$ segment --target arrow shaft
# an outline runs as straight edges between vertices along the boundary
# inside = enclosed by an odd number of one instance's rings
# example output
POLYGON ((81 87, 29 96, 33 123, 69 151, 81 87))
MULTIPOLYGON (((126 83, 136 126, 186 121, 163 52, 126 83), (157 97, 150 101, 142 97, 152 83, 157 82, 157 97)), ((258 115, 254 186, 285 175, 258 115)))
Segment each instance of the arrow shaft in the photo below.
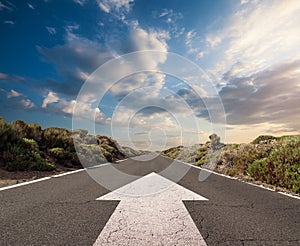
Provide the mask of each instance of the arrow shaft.
POLYGON ((167 193, 156 196, 129 198, 121 201, 97 239, 94 245, 206 245, 206 244, 189 214, 182 201, 176 200, 170 200, 167 193))

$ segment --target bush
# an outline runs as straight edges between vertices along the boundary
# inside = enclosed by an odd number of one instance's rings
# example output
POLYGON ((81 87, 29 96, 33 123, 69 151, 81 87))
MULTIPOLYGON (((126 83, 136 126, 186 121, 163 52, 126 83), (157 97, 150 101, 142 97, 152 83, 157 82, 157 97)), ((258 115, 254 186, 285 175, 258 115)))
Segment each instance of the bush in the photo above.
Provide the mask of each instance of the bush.
POLYGON ((49 156, 55 158, 55 162, 66 166, 73 165, 80 165, 80 161, 79 160, 76 152, 71 152, 67 151, 62 148, 53 148, 48 151, 49 156))
POLYGON ((0 151, 3 151, 8 143, 16 143, 20 141, 20 138, 16 132, 11 126, 11 125, 7 123, 0 117, 0 151))
POLYGON ((182 146, 176 146, 178 147, 173 147, 169 149, 165 150, 160 153, 164 156, 165 156, 169 157, 173 159, 177 159, 178 155, 179 155, 181 150, 184 147, 182 146))
POLYGON ((77 153, 83 163, 85 167, 107 162, 107 160, 104 156, 102 152, 104 152, 108 155, 110 155, 110 153, 108 151, 107 154, 105 149, 100 149, 102 148, 97 145, 80 144, 79 148, 77 153))
POLYGON ((32 163, 31 168, 32 170, 45 171, 51 171, 56 169, 56 168, 55 164, 47 162, 46 160, 41 159, 39 160, 35 161, 37 162, 32 163))
POLYGON ((18 120, 14 123, 12 123, 12 126, 20 138, 24 138, 33 139, 37 142, 41 141, 42 137, 42 130, 40 125, 36 124, 27 124, 26 122, 19 120, 18 120))
POLYGON ((299 193, 300 191, 300 137, 291 137, 289 138, 285 138, 280 141, 272 151, 269 156, 264 158, 260 160, 256 160, 249 166, 248 171, 249 175, 258 180, 274 185, 290 189, 294 192, 299 193))
POLYGON ((8 144, 7 149, 3 152, 2 157, 4 161, 4 167, 9 171, 16 171, 37 170, 42 171, 51 170, 55 169, 55 165, 49 163, 41 157, 41 153, 38 149, 37 143, 33 140, 24 139, 26 140, 20 144, 8 144))
POLYGON ((43 149, 62 148, 68 151, 74 152, 75 150, 71 131, 68 130, 63 128, 48 128, 43 131, 42 138, 42 143, 43 149))
POLYGON ((277 138, 273 136, 269 135, 262 135, 258 137, 250 143, 254 144, 267 143, 268 143, 272 141, 272 140, 276 140, 277 138))
POLYGON ((200 147, 197 152, 196 158, 195 159, 196 165, 201 165, 205 164, 207 156, 209 149, 207 145, 203 145, 205 146, 200 147))
POLYGON ((263 144, 256 145, 254 144, 228 145, 222 151, 218 165, 223 165, 225 168, 227 174, 232 176, 236 175, 241 176, 247 175, 248 168, 255 160, 259 160, 263 158, 267 157, 273 148, 273 144, 267 143, 263 144))

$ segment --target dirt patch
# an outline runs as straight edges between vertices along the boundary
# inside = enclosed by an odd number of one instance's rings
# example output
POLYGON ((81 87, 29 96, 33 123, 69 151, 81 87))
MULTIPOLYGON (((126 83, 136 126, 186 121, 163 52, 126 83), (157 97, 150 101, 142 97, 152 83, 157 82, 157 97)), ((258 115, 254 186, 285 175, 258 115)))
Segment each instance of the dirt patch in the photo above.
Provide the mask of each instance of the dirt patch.
POLYGON ((57 167, 57 169, 53 171, 17 171, 11 172, 1 169, 0 170, 0 187, 3 187, 20 183, 30 181, 37 179, 54 175, 70 171, 76 170, 76 168, 57 167))

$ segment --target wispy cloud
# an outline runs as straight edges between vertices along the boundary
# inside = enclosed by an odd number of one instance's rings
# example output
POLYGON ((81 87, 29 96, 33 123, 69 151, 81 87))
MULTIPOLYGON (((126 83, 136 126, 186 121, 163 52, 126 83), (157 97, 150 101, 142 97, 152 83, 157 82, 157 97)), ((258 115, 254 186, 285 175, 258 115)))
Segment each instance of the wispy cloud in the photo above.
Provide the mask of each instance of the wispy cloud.
POLYGON ((5 24, 13 25, 16 23, 14 21, 10 20, 6 20, 2 22, 5 24))
POLYGON ((30 109, 34 107, 35 106, 33 102, 29 99, 22 99, 20 102, 20 103, 23 107, 25 109, 30 109))
POLYGON ((296 0, 287 2, 279 1, 255 1, 243 4, 237 12, 224 23, 223 27, 207 34, 206 39, 207 44, 209 48, 220 53, 222 49, 224 56, 220 56, 220 61, 212 71, 216 75, 220 76, 237 63, 244 65, 239 68, 243 75, 254 73, 265 68, 281 61, 287 60, 295 54, 300 53, 300 49, 299 45, 300 41, 299 29, 300 23, 300 2, 296 0))
POLYGON ((12 89, 11 88, 10 92, 7 93, 7 98, 18 97, 22 95, 22 94, 12 89))
POLYGON ((174 23, 180 19, 184 18, 183 17, 182 13, 176 12, 172 9, 163 9, 161 13, 159 13, 158 17, 164 19, 165 22, 169 24, 172 23, 174 23))
POLYGON ((4 4, 1 0, 0 2, 0 11, 2 10, 6 10, 4 9, 11 11, 15 8, 16 8, 16 6, 10 2, 8 1, 7 0, 4 4))
POLYGON ((73 1, 81 6, 84 6, 86 4, 87 0, 73 0, 73 1))
POLYGON ((52 27, 46 26, 46 28, 49 33, 49 34, 54 35, 56 34, 56 28, 52 27))
POLYGON ((8 91, 7 91, 4 89, 0 89, 0 93, 2 93, 5 95, 6 95, 7 100, 5 101, 1 101, 5 107, 19 110, 19 109, 24 110, 32 110, 35 106, 35 104, 25 95, 24 94, 12 89, 8 91))
POLYGON ((100 8, 102 10, 107 13, 111 13, 113 12, 121 15, 126 13, 130 11, 131 7, 131 3, 135 2, 133 1, 135 0, 97 0, 98 4, 98 5, 100 8))
POLYGON ((30 9, 35 10, 35 8, 31 3, 27 2, 27 5, 30 9))
POLYGON ((195 30, 191 30, 187 32, 185 38, 185 44, 187 48, 187 53, 195 55, 196 60, 198 60, 204 57, 205 53, 201 47, 200 46, 200 41, 196 31, 195 30))

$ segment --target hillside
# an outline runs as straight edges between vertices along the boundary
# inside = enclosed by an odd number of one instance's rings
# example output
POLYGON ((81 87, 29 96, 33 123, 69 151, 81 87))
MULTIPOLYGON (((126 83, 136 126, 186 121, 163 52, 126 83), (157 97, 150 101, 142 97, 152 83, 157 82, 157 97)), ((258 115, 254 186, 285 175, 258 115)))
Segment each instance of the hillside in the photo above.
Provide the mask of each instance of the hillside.
POLYGON ((277 189, 284 189, 300 194, 300 135, 294 136, 284 136, 280 137, 266 136, 259 136, 249 144, 228 144, 223 146, 220 150, 216 151, 212 150, 210 141, 204 144, 195 145, 191 147, 182 147, 184 146, 175 147, 162 151, 161 154, 168 157, 190 163, 195 165, 213 169, 218 172, 228 175, 238 177, 250 181, 270 185, 277 189))
MULTIPOLYGON (((116 141, 109 137, 100 135, 95 136, 89 135, 87 130, 76 130, 72 131, 62 128, 48 128, 43 130, 39 124, 29 124, 20 120, 10 123, 5 122, 0 116, 0 170, 3 174, 4 171, 14 172, 19 171, 33 172, 36 175, 41 176, 40 172, 57 172, 82 168, 80 160, 84 160, 85 166, 88 165, 110 162, 114 162, 129 157, 144 154, 145 152, 132 149, 128 147, 120 147, 116 141), (75 150, 73 141, 76 141, 77 150, 75 150)), ((23 174, 26 178, 29 175, 23 174)))

